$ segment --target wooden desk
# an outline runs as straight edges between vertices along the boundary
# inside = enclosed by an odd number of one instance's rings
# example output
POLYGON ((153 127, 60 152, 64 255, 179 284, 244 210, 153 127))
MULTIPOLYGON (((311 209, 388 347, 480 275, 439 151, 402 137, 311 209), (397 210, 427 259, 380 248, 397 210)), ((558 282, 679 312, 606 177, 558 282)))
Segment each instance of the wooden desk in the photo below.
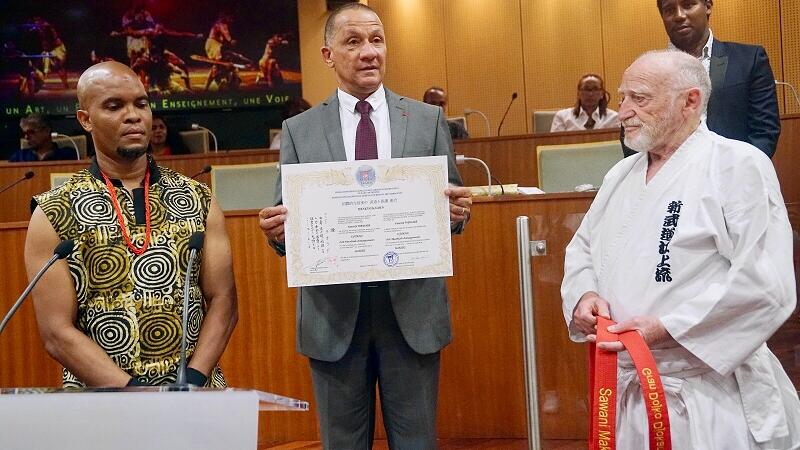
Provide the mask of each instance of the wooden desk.
MULTIPOLYGON (((456 141, 454 145, 456 153, 485 160, 497 179, 504 183, 516 183, 522 186, 538 186, 538 165, 536 159, 536 146, 604 141, 618 139, 618 130, 591 130, 583 131, 480 138, 456 141)), ((0 222, 28 220, 30 216, 29 205, 31 196, 50 189, 50 172, 74 172, 86 166, 88 161, 68 162, 18 163, 0 162, 0 187, 20 178, 30 169, 35 173, 34 177, 1 194, 0 222)), ((786 203, 800 202, 800 178, 794 175, 800 164, 800 114, 782 116, 782 131, 774 161, 786 203)), ((158 162, 190 176, 200 171, 205 165, 226 164, 242 164, 278 161, 278 152, 273 150, 239 150, 228 152, 164 157, 158 162)), ((486 185, 486 176, 482 167, 468 163, 459 166, 459 170, 466 185, 486 185)), ((210 182, 209 175, 201 175, 198 179, 205 182, 210 182)))
MULTIPOLYGON (((585 386, 585 353, 583 347, 568 342, 557 292, 563 264, 563 250, 593 197, 586 194, 566 194, 537 197, 516 197, 493 200, 477 199, 467 232, 453 238, 455 277, 448 280, 455 341, 443 351, 438 434, 444 438, 526 438, 526 422, 520 312, 516 257, 515 216, 523 214, 531 215, 534 237, 547 239, 553 250, 541 261, 535 261, 538 332, 540 350, 542 397, 556 399, 557 408, 542 415, 544 437, 583 439, 586 429, 583 401, 585 386)), ((285 262, 264 244, 255 211, 227 213, 227 226, 232 245, 241 319, 221 363, 230 385, 260 389, 302 399, 314 400, 307 360, 295 352, 295 290, 286 288, 285 262)), ((37 330, 31 302, 25 303, 0 340, 0 386, 54 386, 60 384, 60 367, 45 354, 37 330)), ((0 273, 4 274, 4 288, 0 294, 0 311, 6 312, 27 283, 22 259, 27 222, 0 224, 0 247, 5 257, 0 259, 0 273)), ((315 414, 266 413, 262 429, 263 442, 283 442, 318 439, 315 414)))
MULTIPOLYGON (((606 141, 610 140, 619 139, 619 130, 593 130, 585 131, 550 133, 468 139, 455 141, 454 146, 457 154, 478 158, 486 162, 495 178, 503 183, 516 183, 522 186, 538 186, 538 164, 536 156, 536 148, 540 145, 549 145, 606 141)), ((484 169, 480 166, 469 164, 459 165, 459 170, 465 184, 469 186, 485 185, 487 181, 484 169)))
MULTIPOLYGON (((547 145, 604 141, 618 139, 619 130, 593 130, 586 131, 481 138, 456 141, 454 145, 456 153, 481 159, 486 162, 495 177, 503 183, 516 183, 522 186, 538 186, 538 165, 536 159, 536 146, 547 145)), ((773 160, 786 203, 800 202, 800 178, 795 175, 800 166, 800 114, 788 114, 781 118, 781 134, 773 160)), ((466 185, 486 185, 486 175, 481 166, 466 164, 458 167, 466 185)))
MULTIPOLYGON (((574 193, 488 199, 476 198, 471 222, 464 234, 453 237, 454 276, 448 280, 455 341, 443 351, 438 422, 440 438, 527 438, 519 287, 516 254, 516 216, 529 216, 531 239, 547 241, 548 255, 532 259, 541 426, 543 439, 584 439, 588 431, 587 406, 586 346, 570 343, 561 309, 560 286, 563 275, 564 250, 593 198, 592 194, 574 193)), ((295 290, 286 287, 285 262, 264 244, 255 210, 227 213, 227 229, 231 239, 239 301, 240 320, 221 364, 230 385, 259 389, 313 402, 313 395, 307 360, 295 351, 295 290)), ((0 340, 0 386, 55 386, 60 384, 60 367, 45 354, 37 329, 30 300, 20 310, 0 340)), ((4 276, 0 302, 0 310, 4 315, 27 282, 22 259, 27 222, 0 224, 0 271, 4 276)), ((263 413, 260 429, 262 445, 319 439, 314 413, 263 413)), ((795 362, 800 331, 796 314, 769 342, 799 388, 800 366, 795 362)), ((795 265, 800 261, 800 204, 788 205, 795 233, 795 265)))
MULTIPOLYGON (((23 163, 16 163, 0 162, 0 186, 4 186, 23 177, 27 171, 34 171, 34 177, 19 184, 0 195, 0 200, 3 206, 0 210, 0 222, 27 221, 30 217, 30 211, 29 207, 32 196, 49 190, 51 185, 50 178, 50 173, 71 173, 76 172, 88 166, 90 160, 58 161, 23 163)), ((278 160, 278 152, 274 150, 248 150, 240 151, 185 155, 162 157, 158 159, 159 164, 166 166, 186 175, 191 176, 199 172, 207 165, 246 164, 251 163, 272 162, 278 160)), ((198 175, 198 180, 209 183, 210 179, 208 174, 198 175)))

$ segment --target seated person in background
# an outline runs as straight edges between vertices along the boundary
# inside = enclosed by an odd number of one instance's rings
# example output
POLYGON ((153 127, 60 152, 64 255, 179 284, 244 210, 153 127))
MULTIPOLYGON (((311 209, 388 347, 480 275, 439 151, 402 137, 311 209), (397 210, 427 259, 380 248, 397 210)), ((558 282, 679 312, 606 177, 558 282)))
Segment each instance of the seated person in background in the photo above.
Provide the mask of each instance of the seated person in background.
MULTIPOLYGON (((311 108, 311 106, 305 99, 299 98, 292 98, 283 105, 282 117, 282 121, 295 116, 311 108)), ((271 140, 269 148, 271 150, 280 150, 281 137, 280 132, 271 140)))
MULTIPOLYGON (((441 107, 442 109, 446 111, 447 95, 443 88, 434 86, 426 90, 423 96, 423 102, 429 104, 441 107)), ((460 123, 455 121, 451 121, 447 121, 452 139, 468 139, 469 135, 465 127, 460 123)))
POLYGON ((164 118, 157 115, 153 115, 152 120, 152 135, 150 143, 150 153, 155 156, 166 156, 184 154, 189 154, 190 152, 177 132, 169 133, 169 128, 164 118))
POLYGON ((29 147, 15 151, 9 159, 9 162, 28 162, 58 160, 78 160, 75 148, 64 148, 60 147, 52 141, 51 126, 46 117, 40 114, 32 114, 25 117, 20 120, 20 126, 23 136, 27 140, 29 147))
POLYGON ((615 128, 619 127, 618 113, 608 108, 608 104, 610 97, 609 93, 605 90, 602 78, 595 74, 586 74, 579 80, 576 105, 572 108, 562 109, 555 114, 551 127, 551 132, 566 131, 575 131, 589 129, 596 129, 615 128))

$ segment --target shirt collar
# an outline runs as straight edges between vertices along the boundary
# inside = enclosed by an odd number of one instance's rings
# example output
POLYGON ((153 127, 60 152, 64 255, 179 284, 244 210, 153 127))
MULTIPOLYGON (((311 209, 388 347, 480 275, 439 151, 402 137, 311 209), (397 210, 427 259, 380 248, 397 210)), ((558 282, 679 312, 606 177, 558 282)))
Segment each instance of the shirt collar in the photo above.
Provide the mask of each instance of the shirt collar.
MULTIPOLYGON (((709 36, 707 41, 703 48, 701 55, 698 59, 701 61, 703 61, 711 58, 713 42, 714 37, 713 36, 713 31, 709 28, 709 36)), ((670 40, 667 47, 670 50, 679 50, 670 40)))
MULTIPOLYGON (((150 173, 150 184, 158 182, 160 175, 160 171, 153 157, 149 153, 147 156, 150 173)), ((90 166, 88 170, 95 178, 104 183, 104 180, 98 163, 96 157, 92 157, 90 166)), ((117 187, 123 186, 121 180, 115 179, 110 179, 113 185, 117 187)), ((142 186, 144 181, 142 180, 142 186)))
MULTIPOLYGON (((355 107, 359 100, 359 99, 340 89, 337 89, 337 93, 340 104, 340 108, 351 113, 355 114, 357 113, 355 107)), ((372 106, 372 110, 375 111, 379 110, 386 102, 385 90, 382 84, 381 84, 378 89, 365 99, 372 106)))

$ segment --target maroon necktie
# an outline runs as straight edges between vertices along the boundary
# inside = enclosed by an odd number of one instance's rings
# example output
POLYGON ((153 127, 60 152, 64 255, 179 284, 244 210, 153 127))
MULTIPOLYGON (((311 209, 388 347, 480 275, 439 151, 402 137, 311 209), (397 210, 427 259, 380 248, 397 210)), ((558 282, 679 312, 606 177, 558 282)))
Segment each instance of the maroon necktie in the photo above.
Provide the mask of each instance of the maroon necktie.
POLYGON ((355 159, 359 160, 378 159, 376 131, 373 123, 370 118, 369 114, 372 109, 371 104, 363 100, 356 103, 356 110, 362 115, 357 127, 355 143, 355 159))

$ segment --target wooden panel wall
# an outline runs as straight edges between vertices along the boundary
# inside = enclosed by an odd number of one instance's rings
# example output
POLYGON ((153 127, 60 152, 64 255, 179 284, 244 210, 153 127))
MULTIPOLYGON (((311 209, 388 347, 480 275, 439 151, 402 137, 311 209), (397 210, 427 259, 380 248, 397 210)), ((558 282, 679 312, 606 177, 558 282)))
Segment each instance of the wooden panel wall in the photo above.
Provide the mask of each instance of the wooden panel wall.
MULTIPOLYGON (((504 136, 528 132, 525 116, 526 95, 524 86, 520 7, 518 0, 444 0, 445 12, 444 26, 446 37, 447 84, 451 111, 462 111, 466 108, 478 109, 487 115, 491 124, 491 135, 495 136, 502 116, 511 98, 512 92, 517 92, 519 96, 511 108, 502 130, 504 136)), ((481 118, 476 115, 469 119, 470 135, 477 137, 486 136, 481 118)))
POLYGON ((642 53, 648 50, 665 48, 668 43, 668 37, 664 29, 656 4, 655 0, 601 0, 601 8, 603 27, 602 37, 604 52, 605 79, 607 89, 612 95, 612 109, 616 109, 619 98, 617 92, 624 70, 642 53))
MULTIPOLYGON (((386 21, 384 25, 387 38, 387 61, 386 86, 397 93, 420 101, 425 90, 434 85, 447 89, 447 82, 444 21, 444 11, 442 2, 428 0, 380 1, 373 0, 368 4, 382 17, 391 17, 392 21, 386 21)), ((448 108, 447 116, 462 116, 464 111, 448 108)))
MULTIPOLYGON (((537 109, 560 109, 575 103, 577 81, 583 75, 590 72, 604 76, 602 25, 599 0, 576 0, 566 9, 562 0, 541 0, 539 1, 521 2, 522 16, 522 36, 524 47, 526 97, 530 105, 535 104, 537 109), (569 80, 574 80, 571 90, 569 80)), ((529 112, 527 119, 531 121, 529 112)))
MULTIPOLYGON (((618 102, 616 92, 624 69, 643 51, 667 47, 668 40, 654 0, 577 0, 568 2, 555 0, 370 0, 369 5, 378 11, 386 27, 389 47, 387 87, 418 100, 427 86, 438 83, 450 91, 449 116, 461 116, 465 107, 480 110, 489 114, 494 134, 511 92, 516 91, 520 96, 510 111, 503 134, 531 133, 530 114, 535 110, 567 107, 573 103, 578 76, 586 72, 599 71, 612 95, 612 108, 618 102)), ((710 25, 718 38, 762 45, 766 48, 776 78, 788 80, 800 89, 800 4, 795 0, 727 0, 714 3, 710 25)), ((324 2, 320 0, 299 1, 304 88, 304 96, 314 104, 328 96, 335 86, 334 75, 319 62, 319 48, 324 22, 324 2)), ((792 97, 784 98, 783 88, 778 89, 781 112, 800 112, 792 97)), ((484 127, 478 116, 470 119, 470 133, 476 137, 485 137, 484 127)))
MULTIPOLYGON (((775 78, 780 80, 784 60, 781 50, 780 8, 778 0, 749 0, 736 2, 728 1, 715 2, 712 11, 710 24, 716 38, 721 40, 761 45, 767 52, 775 78)), ((785 112, 784 94, 783 89, 779 87, 777 91, 780 113, 785 112)), ((794 3, 797 0, 782 0, 783 4, 794 3)), ((792 59, 796 60, 800 54, 796 53, 792 59)))
POLYGON ((330 69, 323 63, 320 50, 323 45, 324 33, 324 28, 328 13, 325 0, 300 0, 298 4, 298 16, 300 39, 301 64, 303 97, 312 105, 317 104, 331 95, 337 87, 335 76, 332 69, 330 69))
MULTIPOLYGON (((795 88, 800 89, 800 3, 796 0, 783 0, 780 2, 781 10, 781 19, 783 60, 783 69, 782 74, 776 70, 776 78, 793 84, 795 88)), ((800 113, 800 107, 791 92, 787 91, 786 87, 779 87, 779 93, 784 92, 785 103, 787 112, 796 113, 800 113)))

